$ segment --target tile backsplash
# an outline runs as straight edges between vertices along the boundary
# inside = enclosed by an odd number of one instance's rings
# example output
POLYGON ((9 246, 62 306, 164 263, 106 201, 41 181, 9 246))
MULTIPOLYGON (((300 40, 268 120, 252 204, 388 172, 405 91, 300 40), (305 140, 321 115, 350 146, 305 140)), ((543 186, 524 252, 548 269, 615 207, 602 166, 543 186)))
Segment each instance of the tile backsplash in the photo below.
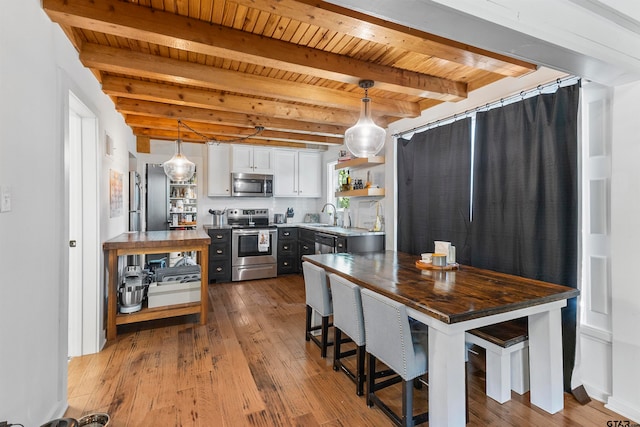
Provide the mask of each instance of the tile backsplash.
POLYGON ((273 215, 277 213, 285 214, 288 208, 293 208, 294 212, 294 217, 292 223, 303 222, 305 214, 310 213, 317 213, 324 204, 320 198, 285 198, 277 197, 263 198, 243 197, 239 198, 225 197, 207 197, 205 196, 198 199, 198 209, 200 213, 198 219, 198 224, 206 224, 212 222, 212 215, 208 213, 209 209, 219 210, 229 208, 269 208, 270 220, 273 221, 273 215))

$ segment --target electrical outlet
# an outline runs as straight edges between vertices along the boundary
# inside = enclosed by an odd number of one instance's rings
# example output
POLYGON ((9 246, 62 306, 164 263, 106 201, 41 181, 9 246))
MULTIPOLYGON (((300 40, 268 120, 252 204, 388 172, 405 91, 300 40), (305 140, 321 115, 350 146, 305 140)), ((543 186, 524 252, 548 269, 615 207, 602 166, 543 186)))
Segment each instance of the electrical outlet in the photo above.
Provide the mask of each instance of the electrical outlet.
MULTIPOLYGON (((10 187, 6 186, 0 186, 0 212, 7 212, 11 211, 11 191, 10 187)), ((0 427, 2 427, 1 423, 0 427)))

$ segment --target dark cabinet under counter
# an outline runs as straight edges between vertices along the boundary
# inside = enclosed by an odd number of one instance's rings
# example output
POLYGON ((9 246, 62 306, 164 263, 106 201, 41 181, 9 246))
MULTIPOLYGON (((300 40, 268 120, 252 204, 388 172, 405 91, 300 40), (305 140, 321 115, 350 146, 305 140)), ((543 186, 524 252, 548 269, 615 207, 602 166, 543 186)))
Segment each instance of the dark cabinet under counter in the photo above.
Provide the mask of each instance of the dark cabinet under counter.
POLYGON ((385 250, 385 235, 359 235, 361 236, 337 237, 335 251, 338 253, 358 253, 381 252, 385 250))
POLYGON ((298 264, 299 272, 302 272, 302 257, 305 255, 311 255, 315 254, 315 231, 310 230, 302 228, 298 228, 299 237, 298 242, 298 264))
POLYGON ((278 230, 278 254, 277 258, 278 262, 277 271, 277 275, 295 273, 299 272, 298 238, 298 227, 280 227, 278 230))
POLYGON ((231 228, 209 228, 207 231, 210 237, 211 241, 209 249, 208 283, 222 283, 231 281, 231 228))

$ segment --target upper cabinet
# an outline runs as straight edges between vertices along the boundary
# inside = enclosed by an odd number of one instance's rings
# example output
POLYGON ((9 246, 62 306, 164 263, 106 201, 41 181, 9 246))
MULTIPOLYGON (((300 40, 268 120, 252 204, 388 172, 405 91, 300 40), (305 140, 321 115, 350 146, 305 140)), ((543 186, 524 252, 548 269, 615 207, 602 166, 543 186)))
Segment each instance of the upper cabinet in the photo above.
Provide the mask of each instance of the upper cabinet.
POLYGON ((298 195, 301 197, 322 197, 322 172, 321 168, 322 158, 322 154, 318 152, 300 151, 298 153, 299 178, 298 181, 298 195))
POLYGON ((231 179, 230 156, 231 150, 229 144, 220 144, 218 145, 208 145, 207 174, 207 182, 208 180, 207 190, 208 196, 231 196, 231 179))
POLYGON ((273 157, 273 149, 267 147, 240 145, 233 145, 231 156, 232 161, 231 172, 251 173, 262 174, 274 174, 273 157))
POLYGON ((286 150, 274 149, 274 184, 273 191, 275 197, 298 197, 298 153, 294 150, 286 150))
POLYGON ((312 151, 303 151, 284 149, 273 149, 274 161, 274 197, 312 197, 316 198, 322 196, 322 191, 321 178, 322 174, 321 167, 321 153, 312 151))

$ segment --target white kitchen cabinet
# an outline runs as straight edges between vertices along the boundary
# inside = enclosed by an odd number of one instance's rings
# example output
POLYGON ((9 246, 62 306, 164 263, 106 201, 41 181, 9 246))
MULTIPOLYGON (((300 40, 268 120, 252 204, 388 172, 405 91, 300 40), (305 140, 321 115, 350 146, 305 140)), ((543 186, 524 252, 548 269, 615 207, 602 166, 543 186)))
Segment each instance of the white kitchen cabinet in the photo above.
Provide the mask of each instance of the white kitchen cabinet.
POLYGON ((208 196, 216 197, 225 196, 231 196, 231 191, 230 146, 227 144, 221 144, 217 145, 208 145, 208 160, 207 177, 208 183, 207 188, 208 196))
POLYGON ((232 163, 231 172, 253 173, 262 174, 273 174, 273 149, 266 147, 242 145, 232 145, 232 163))
POLYGON ((294 150, 284 150, 276 149, 274 152, 274 178, 273 191, 275 197, 298 197, 298 153, 294 150))
POLYGON ((298 195, 301 197, 322 197, 322 170, 321 161, 322 155, 318 152, 298 151, 299 176, 298 181, 298 195))
POLYGON ((321 153, 308 151, 302 151, 282 149, 274 149, 274 197, 321 197, 322 193, 321 184, 321 153))

